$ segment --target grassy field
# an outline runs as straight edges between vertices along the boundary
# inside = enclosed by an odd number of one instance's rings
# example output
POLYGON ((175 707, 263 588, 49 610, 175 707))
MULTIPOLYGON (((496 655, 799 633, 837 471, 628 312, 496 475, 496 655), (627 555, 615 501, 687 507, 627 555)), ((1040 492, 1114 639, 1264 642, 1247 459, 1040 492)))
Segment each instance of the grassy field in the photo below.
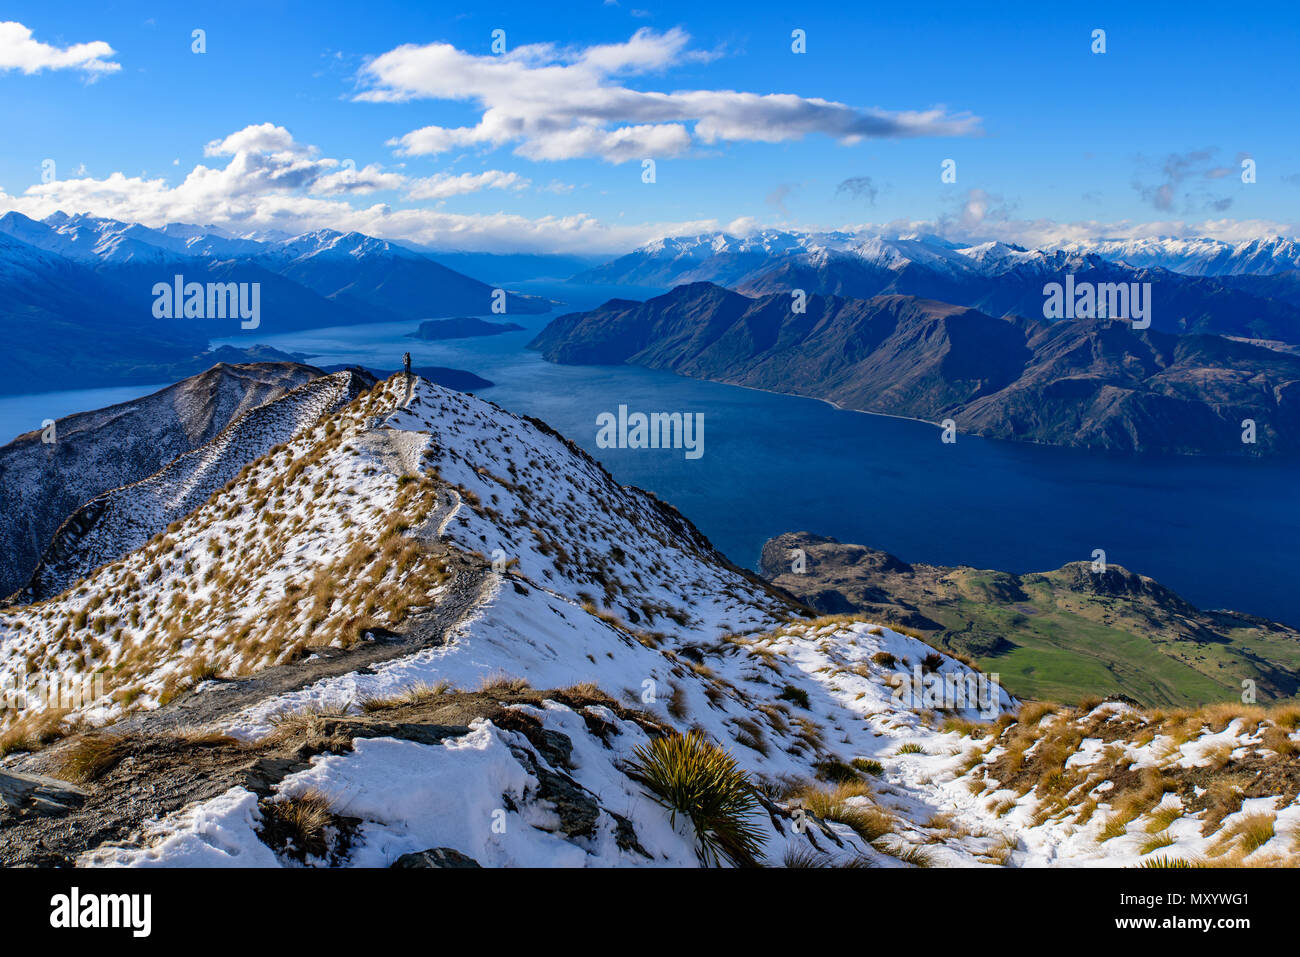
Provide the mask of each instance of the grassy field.
POLYGON ((1148 707, 1195 707, 1218 702, 1239 702, 1250 681, 1260 704, 1294 699, 1300 691, 1300 632, 1283 625, 1242 615, 1201 611, 1156 582, 1113 565, 1098 574, 1086 563, 1072 563, 1054 571, 1021 575, 963 567, 910 565, 876 550, 818 539, 782 536, 781 549, 798 546, 808 553, 808 573, 778 575, 775 582, 814 603, 832 592, 865 615, 900 624, 940 648, 968 656, 987 672, 999 674, 1002 685, 1019 698, 1075 703, 1087 697, 1123 694, 1148 707))
POLYGON ((953 589, 917 603, 922 612, 946 627, 933 636, 940 645, 971 654, 985 671, 1000 673, 1003 685, 1019 697, 1073 702, 1090 695, 1124 693, 1147 706, 1196 706, 1218 701, 1240 700, 1244 679, 1255 680, 1261 700, 1285 697, 1300 670, 1300 638, 1292 632, 1274 634, 1261 627, 1212 628, 1150 596, 1140 599, 1083 593, 1070 589, 1067 577, 1057 572, 1019 577, 1023 598, 1012 603, 999 599, 998 574, 960 568, 949 575, 953 589), (996 633, 1011 647, 994 654, 978 654, 961 638, 965 633, 996 633))

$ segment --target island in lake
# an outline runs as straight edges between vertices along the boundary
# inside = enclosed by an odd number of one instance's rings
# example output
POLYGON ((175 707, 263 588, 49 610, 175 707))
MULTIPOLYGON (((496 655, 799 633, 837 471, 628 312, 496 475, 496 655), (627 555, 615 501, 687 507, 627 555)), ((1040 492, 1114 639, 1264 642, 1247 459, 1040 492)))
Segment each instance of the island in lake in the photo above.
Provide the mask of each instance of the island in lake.
POLYGON ((408 334, 407 338, 414 338, 424 340, 444 340, 499 335, 507 332, 522 331, 524 327, 514 323, 494 323, 470 317, 422 321, 416 332, 408 334))

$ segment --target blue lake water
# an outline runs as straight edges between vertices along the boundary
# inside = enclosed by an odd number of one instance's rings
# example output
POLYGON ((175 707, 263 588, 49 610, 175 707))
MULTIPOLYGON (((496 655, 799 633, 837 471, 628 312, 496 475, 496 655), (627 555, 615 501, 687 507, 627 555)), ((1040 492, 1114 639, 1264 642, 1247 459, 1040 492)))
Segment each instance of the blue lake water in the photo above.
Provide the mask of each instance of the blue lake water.
POLYGON ((19 435, 42 428, 44 419, 57 419, 74 413, 93 410, 129 401, 162 389, 170 383, 94 388, 0 397, 0 444, 7 443, 19 435))
MULTIPOLYGON (((505 408, 541 418, 597 457, 621 482, 647 488, 676 506, 734 561, 755 568, 763 541, 784 531, 807 530, 888 550, 908 561, 968 565, 1022 572, 1052 569, 1104 549, 1107 561, 1152 576, 1203 608, 1234 608, 1300 625, 1300 591, 1294 587, 1295 568, 1300 567, 1300 500, 1295 462, 1115 457, 959 436, 955 445, 942 444, 937 429, 925 423, 840 410, 816 400, 760 392, 631 367, 574 367, 549 364, 523 347, 552 316, 507 317, 527 330, 489 338, 431 342, 404 338, 417 323, 394 323, 307 331, 280 336, 234 337, 217 342, 246 345, 255 340, 289 352, 307 353, 314 364, 358 363, 381 369, 399 368, 402 351, 411 351, 414 365, 441 365, 469 370, 496 383, 481 394, 505 408), (631 410, 704 413, 704 455, 688 461, 681 450, 599 449, 595 444, 597 416, 624 404, 631 410)), ((22 400, 0 401, 0 424, 12 435, 8 417, 22 400)), ((584 308, 604 295, 569 293, 573 307, 584 308)))

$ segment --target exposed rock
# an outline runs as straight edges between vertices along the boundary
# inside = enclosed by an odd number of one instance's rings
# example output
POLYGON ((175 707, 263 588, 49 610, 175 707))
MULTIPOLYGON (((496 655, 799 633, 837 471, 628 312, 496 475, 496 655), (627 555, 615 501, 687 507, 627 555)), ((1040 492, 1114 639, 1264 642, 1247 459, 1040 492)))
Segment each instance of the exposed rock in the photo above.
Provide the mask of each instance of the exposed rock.
POLYGON ((86 795, 85 791, 67 782, 43 776, 0 770, 0 822, 6 822, 34 817, 58 817, 82 805, 86 795))
POLYGON ((481 866, 472 858, 451 848, 439 847, 418 852, 403 854, 390 867, 398 869, 448 868, 477 868, 481 866))

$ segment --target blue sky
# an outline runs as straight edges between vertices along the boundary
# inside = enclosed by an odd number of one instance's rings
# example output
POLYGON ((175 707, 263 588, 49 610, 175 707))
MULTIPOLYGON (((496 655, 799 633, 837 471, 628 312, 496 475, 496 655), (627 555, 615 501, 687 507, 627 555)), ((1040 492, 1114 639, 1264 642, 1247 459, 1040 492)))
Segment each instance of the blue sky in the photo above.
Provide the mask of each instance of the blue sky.
POLYGON ((1048 14, 1042 4, 920 4, 660 3, 569 4, 279 3, 165 4, 9 2, 0 31, 1 206, 39 215, 56 207, 160 224, 174 218, 251 229, 351 228, 445 248, 619 251, 663 232, 765 226, 919 228, 1034 243, 1099 235, 1294 235, 1300 218, 1300 159, 1293 76, 1300 15, 1292 5, 1077 4, 1048 14), (1257 183, 1241 183, 1241 158, 1256 161, 1257 183), (957 161, 957 183, 940 182, 940 163, 957 161), (793 29, 806 30, 807 53, 791 52, 793 29), (1095 28, 1106 30, 1106 53, 1090 52, 1095 28), (193 29, 206 31, 206 53, 191 52, 193 29), (505 57, 490 49, 495 29, 505 30, 505 57), (654 184, 641 182, 645 156, 656 161, 654 184), (40 182, 46 159, 54 160, 55 182, 40 182))

